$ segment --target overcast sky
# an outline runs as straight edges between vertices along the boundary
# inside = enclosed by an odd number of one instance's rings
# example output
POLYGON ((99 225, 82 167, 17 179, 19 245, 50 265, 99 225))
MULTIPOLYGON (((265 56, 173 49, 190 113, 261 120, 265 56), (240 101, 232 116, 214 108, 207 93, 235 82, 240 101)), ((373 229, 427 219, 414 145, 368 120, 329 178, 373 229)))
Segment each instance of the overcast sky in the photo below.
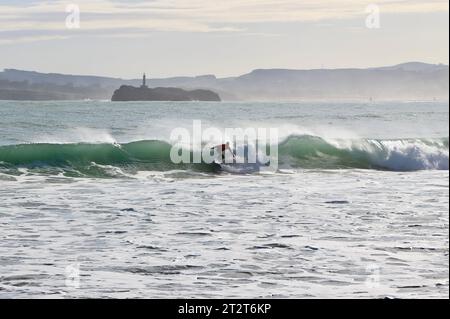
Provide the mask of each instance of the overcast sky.
MULTIPOLYGON (((49 72, 101 75, 136 79, 144 70, 151 77, 187 75, 214 74, 221 77, 244 74, 256 68, 291 68, 296 69, 381 66, 413 61, 448 64, 449 18, 447 0, 382 0, 376 1, 354 0, 134 0, 82 0, 64 1, 0 0, 0 69, 11 68, 49 72), (75 11, 65 12, 69 4, 76 4, 80 10, 80 28, 67 28, 66 20, 75 11), (376 28, 376 8, 380 11, 379 28, 376 28), (365 22, 370 14, 370 20, 369 29, 365 22)), ((69 26, 74 26, 75 20, 69 19, 69 26)))

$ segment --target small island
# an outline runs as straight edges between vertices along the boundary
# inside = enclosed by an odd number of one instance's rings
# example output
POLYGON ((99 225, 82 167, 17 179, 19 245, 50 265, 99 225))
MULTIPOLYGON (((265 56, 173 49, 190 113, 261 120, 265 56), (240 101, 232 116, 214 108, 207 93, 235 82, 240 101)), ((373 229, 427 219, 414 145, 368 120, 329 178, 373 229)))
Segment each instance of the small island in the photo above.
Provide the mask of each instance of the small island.
POLYGON ((146 77, 144 73, 142 86, 138 87, 123 85, 113 93, 111 100, 114 101, 221 101, 220 96, 216 93, 209 90, 199 89, 188 91, 180 88, 168 87, 149 88, 146 84, 146 77))

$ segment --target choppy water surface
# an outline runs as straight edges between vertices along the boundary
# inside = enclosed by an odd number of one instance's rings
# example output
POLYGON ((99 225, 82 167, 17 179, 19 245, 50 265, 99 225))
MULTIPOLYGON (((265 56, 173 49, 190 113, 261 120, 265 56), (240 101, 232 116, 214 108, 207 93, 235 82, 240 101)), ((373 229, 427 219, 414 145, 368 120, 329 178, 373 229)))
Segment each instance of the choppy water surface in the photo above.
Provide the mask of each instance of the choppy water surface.
POLYGON ((449 289, 448 224, 449 211, 448 136, 448 103, 349 104, 263 103, 148 103, 61 102, 0 102, 0 298, 131 297, 145 298, 174 297, 326 297, 389 297, 408 298, 429 297, 448 298, 449 289), (172 166, 167 160, 168 135, 173 127, 192 125, 192 119, 200 119, 206 124, 220 127, 277 126, 280 130, 280 171, 272 174, 238 174, 218 173, 204 168, 172 166))

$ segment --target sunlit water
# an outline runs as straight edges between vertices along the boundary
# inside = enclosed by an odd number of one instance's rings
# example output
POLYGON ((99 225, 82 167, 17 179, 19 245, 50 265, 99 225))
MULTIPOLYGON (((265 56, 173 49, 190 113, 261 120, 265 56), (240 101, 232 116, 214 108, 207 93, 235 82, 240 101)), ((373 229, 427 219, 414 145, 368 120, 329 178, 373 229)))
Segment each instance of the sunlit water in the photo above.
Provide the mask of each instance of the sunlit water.
POLYGON ((448 103, 333 104, 279 103, 124 103, 90 102, 0 102, 0 298, 33 298, 102 297, 125 298, 223 297, 316 298, 344 297, 449 298, 449 244, 448 103), (149 147, 148 141, 169 141, 170 131, 176 127, 191 127, 193 119, 200 119, 205 126, 228 127, 278 127, 284 157, 279 172, 268 174, 232 174, 155 164, 153 156, 143 164, 111 155, 109 149, 99 158, 73 147, 122 144, 131 149, 134 142, 147 141, 140 148, 149 147), (382 146, 382 151, 368 146, 372 142, 382 146), (365 151, 363 160, 353 158, 365 151))

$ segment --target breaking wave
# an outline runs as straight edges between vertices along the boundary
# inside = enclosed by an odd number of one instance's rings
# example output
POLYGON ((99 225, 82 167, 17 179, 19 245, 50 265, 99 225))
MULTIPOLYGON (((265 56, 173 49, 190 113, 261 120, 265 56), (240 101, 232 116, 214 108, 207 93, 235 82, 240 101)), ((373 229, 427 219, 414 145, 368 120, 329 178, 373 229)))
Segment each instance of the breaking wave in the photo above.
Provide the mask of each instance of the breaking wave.
MULTIPOLYGON (((216 171, 214 166, 205 163, 199 164, 175 164, 170 159, 170 151, 172 146, 167 142, 156 140, 146 140, 122 144, 94 144, 88 143, 66 144, 28 144, 0 146, 0 173, 14 175, 20 175, 23 168, 42 174, 61 174, 65 176, 82 177, 114 177, 136 173, 140 171, 156 171, 185 170, 212 173, 216 171)), ((278 144, 279 156, 279 167, 295 169, 368 169, 398 171, 433 170, 449 170, 449 147, 448 138, 434 139, 402 139, 392 140, 356 139, 328 140, 317 136, 305 135, 291 135, 278 144)))
POLYGON ((396 171, 435 170, 449 170, 449 153, 448 138, 436 139, 409 139, 387 140, 366 139, 348 140, 326 140, 316 136, 291 136, 279 145, 280 162, 284 164, 290 163, 292 167, 313 168, 326 168, 330 169, 343 168, 378 169, 396 171))

